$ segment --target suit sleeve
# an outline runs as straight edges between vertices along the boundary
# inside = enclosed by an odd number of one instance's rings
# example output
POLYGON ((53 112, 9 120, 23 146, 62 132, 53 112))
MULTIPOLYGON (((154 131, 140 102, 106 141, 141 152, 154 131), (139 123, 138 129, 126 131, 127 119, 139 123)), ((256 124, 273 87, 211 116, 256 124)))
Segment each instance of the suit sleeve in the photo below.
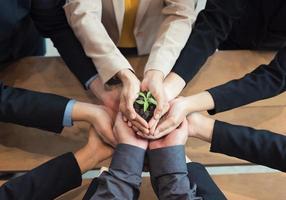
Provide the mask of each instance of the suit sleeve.
POLYGON ((275 96, 285 91, 286 87, 286 47, 282 48, 269 65, 262 65, 253 71, 242 78, 237 80, 233 80, 229 82, 224 84, 208 90, 208 91, 212 96, 215 104, 215 108, 209 111, 210 114, 214 114, 220 112, 232 109, 249 103, 268 98, 275 96))
POLYGON ((200 12, 198 16, 191 34, 186 44, 176 62, 174 67, 172 71, 176 73, 184 79, 186 83, 190 81, 196 74, 202 66, 205 63, 209 56, 213 54, 219 46, 222 41, 226 40, 232 28, 234 21, 240 18, 245 6, 247 1, 243 0, 208 0, 205 9, 200 12))
POLYGON ((214 127, 213 135, 211 145, 211 152, 221 153, 261 165, 280 170, 281 171, 286 172, 286 136, 274 133, 264 130, 256 130, 252 128, 225 123, 220 121, 216 121, 214 127))
POLYGON ((91 59, 87 57, 80 43, 76 37, 68 23, 66 18, 65 13, 62 7, 66 1, 51 1, 39 0, 37 1, 31 1, 31 16, 35 25, 42 36, 50 38, 53 42, 59 53, 68 67, 72 72, 79 80, 85 87, 87 82, 92 77, 93 77, 98 73, 91 59))
POLYGON ((89 199, 94 200, 119 199, 129 200, 138 199, 139 195, 139 188, 141 184, 142 179, 141 175, 143 168, 145 154, 145 150, 137 147, 125 144, 119 144, 115 150, 109 170, 107 172, 103 172, 96 180, 92 182, 84 198, 82 199, 87 200, 89 199))
POLYGON ((81 185, 81 172, 76 160, 72 153, 68 153, 51 160, 36 168, 22 176, 13 179, 9 181, 0 187, 0 200, 34 200, 38 199, 45 200, 54 199, 64 193, 81 185))
POLYGON ((173 67, 181 51, 185 45, 191 32, 193 23, 194 23, 196 16, 195 12, 196 4, 197 0, 164 0, 166 6, 162 9, 162 13, 166 16, 160 27, 157 35, 156 40, 152 47, 147 63, 145 67, 145 72, 149 70, 157 70, 162 71, 165 76, 167 76, 173 67))
POLYGON ((7 86, 0 82, 0 121, 13 123, 25 126, 33 127, 55 132, 60 132, 63 128, 63 119, 66 106, 69 100, 67 98, 51 94, 45 93, 35 92, 23 89, 18 88, 14 88, 7 86))
POLYGON ((132 68, 128 61, 121 53, 112 40, 109 36, 106 30, 101 21, 102 9, 102 0, 69 0, 64 7, 67 19, 75 34, 80 41, 85 51, 86 55, 90 57, 97 68, 99 75, 102 80, 104 84, 116 75, 120 70, 125 69, 132 69, 132 68))
POLYGON ((226 200, 226 198, 223 193, 214 182, 204 166, 199 163, 191 162, 187 164, 188 170, 188 174, 191 185, 196 188, 197 194, 198 197, 199 195, 202 199, 207 200, 212 200, 217 199, 222 200, 226 200))
POLYGON ((188 177, 188 173, 185 158, 184 146, 182 145, 170 147, 151 150, 148 153, 152 186, 159 200, 164 200, 166 199, 171 200, 175 200, 179 199, 184 200, 201 200, 201 197, 197 196, 195 187, 191 187, 188 177))

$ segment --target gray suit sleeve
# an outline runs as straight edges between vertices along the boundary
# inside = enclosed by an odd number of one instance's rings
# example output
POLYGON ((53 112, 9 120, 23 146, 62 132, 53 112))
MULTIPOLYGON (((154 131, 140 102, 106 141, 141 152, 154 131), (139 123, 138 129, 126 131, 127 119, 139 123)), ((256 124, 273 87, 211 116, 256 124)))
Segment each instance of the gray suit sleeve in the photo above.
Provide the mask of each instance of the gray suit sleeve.
POLYGON ((119 144, 114 152, 112 161, 108 172, 103 172, 98 179, 96 192, 91 199, 96 200, 104 200, 108 199, 111 200, 118 199, 131 200, 139 198, 139 189, 142 180, 141 176, 143 168, 145 154, 145 150, 137 147, 125 144, 119 144))
POLYGON ((188 178, 187 164, 186 166, 184 147, 185 146, 181 145, 164 148, 156 149, 148 151, 149 164, 150 166, 151 180, 153 188, 158 198, 164 200, 192 200, 203 199, 196 196, 196 185, 192 189, 188 178))

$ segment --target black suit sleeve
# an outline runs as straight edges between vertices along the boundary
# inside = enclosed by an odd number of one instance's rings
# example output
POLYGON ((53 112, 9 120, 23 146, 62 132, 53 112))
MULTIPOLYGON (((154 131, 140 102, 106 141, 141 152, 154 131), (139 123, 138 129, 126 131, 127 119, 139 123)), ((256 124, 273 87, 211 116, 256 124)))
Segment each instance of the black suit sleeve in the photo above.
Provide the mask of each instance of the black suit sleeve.
POLYGON ((66 1, 64 0, 33 0, 31 6, 31 16, 38 30, 42 36, 50 38, 53 42, 59 53, 68 67, 84 86, 89 79, 97 74, 97 71, 91 59, 87 57, 80 43, 73 32, 68 23, 64 12, 63 7, 66 1))
POLYGON ((225 40, 229 34, 232 28, 234 21, 239 19, 242 15, 243 10, 246 5, 246 0, 208 0, 205 9, 200 12, 195 23, 193 30, 174 67, 172 71, 176 73, 184 79, 186 83, 191 80, 206 61, 210 55, 212 55, 219 46, 221 42, 225 40))
POLYGON ((52 160, 36 168, 22 176, 13 179, 9 181, 0 187, 0 199, 3 200, 50 200, 55 198, 68 191, 77 187, 81 185, 81 172, 76 160, 72 153, 67 153, 52 160))
POLYGON ((55 132, 60 132, 63 128, 63 119, 65 110, 69 99, 59 96, 51 94, 45 93, 35 92, 23 89, 18 88, 14 88, 7 86, 0 82, 0 121, 5 122, 15 123, 20 125, 33 127, 55 132))
POLYGON ((209 111, 210 114, 215 114, 215 113, 224 111, 244 105, 255 101, 272 97, 277 95, 285 91, 286 87, 286 47, 282 48, 268 66, 263 64, 253 71, 242 78, 237 80, 233 80, 229 82, 224 84, 208 90, 208 91, 212 96, 214 100, 215 105, 214 109, 209 111))
POLYGON ((256 130, 252 128, 229 124, 224 122, 216 121, 214 127, 213 135, 211 145, 211 152, 222 153, 231 156, 249 161, 257 164, 262 165, 276 169, 281 171, 286 172, 286 136, 274 133, 264 130, 256 130))
POLYGON ((188 174, 191 186, 195 188, 196 188, 197 196, 199 196, 203 198, 201 199, 208 200, 226 200, 226 198, 222 192, 215 183, 203 165, 199 163, 191 162, 187 164, 188 170, 188 174))

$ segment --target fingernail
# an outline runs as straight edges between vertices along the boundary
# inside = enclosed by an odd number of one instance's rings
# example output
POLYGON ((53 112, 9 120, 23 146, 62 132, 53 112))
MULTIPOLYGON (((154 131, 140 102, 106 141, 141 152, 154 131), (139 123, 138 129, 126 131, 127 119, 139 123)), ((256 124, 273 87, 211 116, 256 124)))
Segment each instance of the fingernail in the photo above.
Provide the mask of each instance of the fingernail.
POLYGON ((138 135, 142 135, 142 132, 140 131, 137 132, 138 135))

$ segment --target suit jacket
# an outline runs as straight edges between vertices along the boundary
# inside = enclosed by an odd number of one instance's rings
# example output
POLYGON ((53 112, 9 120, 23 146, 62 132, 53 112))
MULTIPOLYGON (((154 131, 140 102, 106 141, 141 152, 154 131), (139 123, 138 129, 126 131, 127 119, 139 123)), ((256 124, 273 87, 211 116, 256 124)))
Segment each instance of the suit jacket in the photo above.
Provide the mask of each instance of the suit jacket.
POLYGON ((188 175, 191 185, 191 187, 196 188, 197 196, 201 197, 204 200, 226 200, 226 198, 222 191, 221 191, 212 179, 205 167, 202 164, 194 162, 189 162, 191 163, 187 163, 188 171, 188 175))
MULTIPOLYGON (((0 189, 0 200, 7 200, 16 199, 19 200, 51 200, 64 193, 81 185, 82 180, 80 169, 76 160, 72 153, 67 153, 45 163, 29 172, 24 175, 11 180, 4 184, 0 189)), ((100 177, 93 180, 88 190, 83 199, 85 200, 94 199, 136 199, 139 195, 139 188, 141 181, 141 174, 143 166, 143 160, 145 151, 129 145, 119 145, 114 154, 109 172, 103 172, 100 177), (125 161, 133 161, 131 162, 122 162, 125 161)), ((172 199, 172 197, 183 199, 192 199, 197 200, 202 198, 213 200, 217 200, 225 199, 223 195, 212 180, 203 166, 197 163, 188 163, 188 169, 182 165, 175 166, 176 160, 169 157, 167 162, 172 166, 169 170, 166 162, 156 162, 164 170, 153 173, 158 190, 155 190, 160 199, 172 199), (185 175, 189 172, 189 178, 185 175)), ((156 150, 156 155, 152 158, 156 158, 159 154, 163 155, 167 152, 175 149, 173 156, 181 150, 176 147, 172 149, 165 148, 163 154, 160 153, 160 150, 156 150)), ((182 158, 185 156, 178 156, 182 158)))
POLYGON ((44 164, 32 170, 24 175, 10 180, 0 187, 0 199, 3 200, 50 200, 54 199, 62 194, 79 186, 80 186, 82 181, 80 169, 74 156, 72 153, 68 153, 51 160, 44 164))
POLYGON ((27 56, 43 55, 45 52, 44 40, 37 31, 33 23, 29 14, 30 7, 30 3, 26 1, 12 0, 10 1, 0 1, 0 66, 13 61, 20 58, 27 56), (13 15, 10 14, 13 13, 13 15))
POLYGON ((286 46, 280 50, 272 61, 267 65, 262 65, 257 68, 252 72, 237 80, 233 80, 219 86, 209 89, 208 91, 212 96, 215 104, 215 108, 209 111, 210 114, 214 114, 220 112, 232 109, 250 103, 260 100, 272 97, 284 92, 286 89, 286 46))
POLYGON ((266 166, 286 172, 286 136, 278 134, 265 130, 256 130, 252 128, 230 124, 218 121, 216 121, 214 127, 211 145, 210 151, 218 153, 222 153, 231 156, 246 160, 257 164, 266 166))
POLYGON ((207 0, 206 8, 199 13, 192 32, 175 65, 173 71, 182 77, 187 83, 193 78, 209 57, 211 55, 218 49, 242 49, 265 50, 277 50, 286 45, 286 25, 283 20, 286 16, 286 2, 283 0, 276 0, 274 3, 267 0, 207 0))
MULTIPOLYGON (((181 50, 184 46, 191 32, 192 26, 195 19, 195 12, 196 0, 147 0, 140 1, 134 31, 138 51, 139 55, 150 54, 145 70, 156 69, 162 71, 165 76, 170 72, 181 50)), ((87 0, 83 1, 79 0, 70 0, 64 7, 68 21, 70 25, 81 42, 86 53, 93 61, 96 66, 100 76, 105 84, 110 79, 119 71, 126 68, 133 69, 126 59, 119 51, 116 46, 119 40, 122 28, 125 10, 124 5, 124 0, 87 0)))
POLYGON ((63 119, 65 110, 69 99, 59 96, 51 94, 45 93, 35 92, 23 89, 6 86, 0 81, 0 121, 5 122, 15 123, 20 125, 33 127, 51 131, 56 132, 60 132, 63 128, 63 119))

